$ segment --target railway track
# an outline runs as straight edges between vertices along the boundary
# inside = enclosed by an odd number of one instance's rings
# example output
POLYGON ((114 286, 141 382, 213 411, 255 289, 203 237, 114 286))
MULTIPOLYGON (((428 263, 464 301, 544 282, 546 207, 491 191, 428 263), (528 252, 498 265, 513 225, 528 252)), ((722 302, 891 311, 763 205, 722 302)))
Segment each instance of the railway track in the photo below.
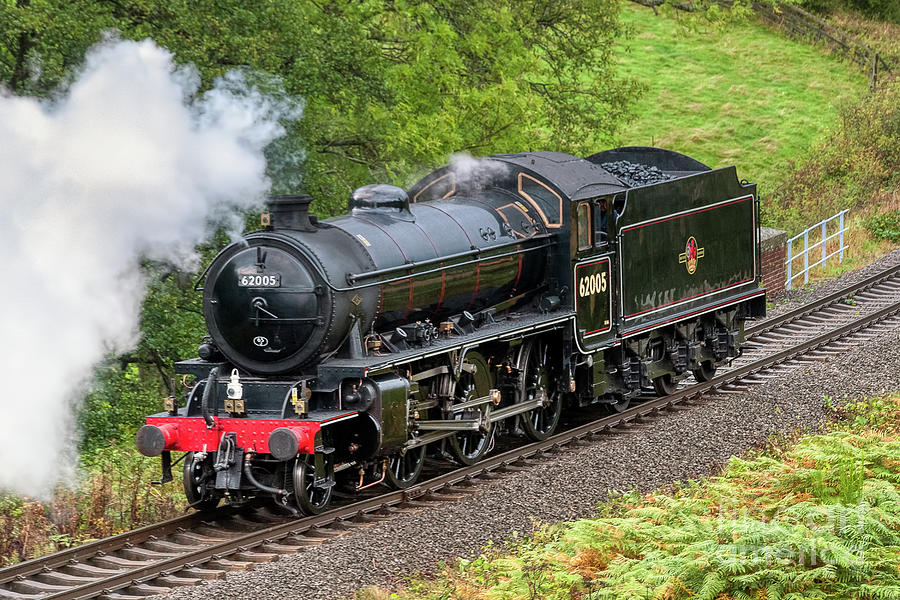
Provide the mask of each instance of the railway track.
POLYGON ((335 508, 322 515, 300 519, 265 507, 239 511, 225 507, 212 513, 191 514, 0 570, 0 599, 25 600, 100 598, 111 600, 126 600, 164 593, 177 586, 196 585, 204 580, 222 578, 230 571, 251 569, 257 563, 269 562, 350 531, 432 505, 460 499, 479 491, 478 482, 509 472, 529 469, 547 455, 628 423, 650 418, 681 403, 743 391, 748 387, 778 376, 780 371, 838 355, 889 328, 900 326, 900 265, 784 315, 754 324, 747 331, 750 346, 743 356, 709 382, 688 384, 667 397, 651 397, 621 413, 577 425, 544 441, 522 446, 488 457, 473 466, 439 474, 407 490, 380 494, 335 508))
MULTIPOLYGON (((758 360, 761 356, 778 352, 832 329, 837 329, 865 315, 870 314, 900 301, 900 266, 888 269, 820 299, 777 316, 746 327, 747 344, 743 355, 732 362, 731 368, 719 372, 723 375, 758 360)), ((790 365, 781 365, 773 371, 789 370, 804 362, 815 361, 839 354, 847 348, 835 342, 829 349, 810 352, 802 360, 790 365)), ((777 376, 774 372, 762 378, 777 376)), ((754 383, 753 377, 743 383, 754 383)), ((756 378, 755 383, 763 382, 756 378)))

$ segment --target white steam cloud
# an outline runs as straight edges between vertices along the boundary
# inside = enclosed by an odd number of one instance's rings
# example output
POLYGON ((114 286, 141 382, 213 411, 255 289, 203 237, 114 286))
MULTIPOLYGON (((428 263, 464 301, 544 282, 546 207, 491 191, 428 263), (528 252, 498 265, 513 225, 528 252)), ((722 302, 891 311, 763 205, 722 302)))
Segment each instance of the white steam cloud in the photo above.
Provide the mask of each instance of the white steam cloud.
POLYGON ((449 167, 454 174, 456 183, 459 188, 469 191, 474 191, 488 187, 509 173, 509 169, 506 163, 486 158, 476 158, 467 153, 460 152, 451 154, 449 167))
POLYGON ((286 133, 279 121, 300 118, 300 104, 273 99, 247 83, 239 72, 217 81, 211 90, 198 95, 199 77, 194 69, 176 66, 171 53, 148 40, 141 42, 110 40, 90 50, 80 73, 53 102, 0 94, 0 261, 4 283, 0 297, 0 363, 2 370, 0 401, 0 489, 33 496, 46 496, 54 485, 71 475, 74 462, 74 410, 89 384, 95 365, 111 352, 129 351, 137 342, 139 309, 146 286, 139 269, 142 258, 164 261, 186 270, 198 266, 194 248, 219 224, 240 231, 243 211, 261 205, 269 188, 263 148, 286 133))

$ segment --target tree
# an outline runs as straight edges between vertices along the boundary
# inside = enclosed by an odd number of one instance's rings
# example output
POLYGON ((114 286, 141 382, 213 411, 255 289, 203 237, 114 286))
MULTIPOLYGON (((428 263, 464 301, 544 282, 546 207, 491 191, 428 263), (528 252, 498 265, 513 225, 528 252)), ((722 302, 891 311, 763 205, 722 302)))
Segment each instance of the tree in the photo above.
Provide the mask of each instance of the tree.
POLYGON ((174 52, 179 61, 196 65, 207 84, 230 69, 244 67, 280 75, 288 92, 307 98, 307 114, 293 134, 307 146, 303 186, 317 198, 316 209, 329 215, 339 210, 349 191, 374 179, 406 184, 411 176, 443 163, 451 151, 468 151, 477 154, 535 148, 587 153, 597 150, 627 118, 631 99, 641 89, 634 82, 617 74, 611 52, 621 33, 616 0, 501 1, 473 0, 337 0, 330 2, 280 0, 249 4, 233 0, 196 2, 152 0, 6 0, 0 7, 0 82, 15 93, 50 95, 80 62, 86 49, 112 28, 128 39, 150 37, 174 52))
MULTIPOLYGON (((260 4, 231 0, 0 0, 0 84, 16 94, 52 96, 77 70, 86 50, 112 29, 128 39, 151 38, 174 53, 178 62, 195 64, 205 86, 234 67, 278 75, 288 93, 306 98, 305 117, 292 128, 290 139, 272 150, 272 163, 288 167, 273 177, 276 191, 296 191, 297 160, 303 155, 302 188, 316 199, 312 209, 322 217, 343 212, 350 190, 375 181, 406 185, 434 167, 443 165, 452 152, 466 151, 477 155, 534 149, 558 150, 584 155, 600 150, 629 116, 631 103, 642 87, 617 72, 612 50, 624 31, 618 20, 618 0, 303 0, 274 0, 260 4)), ((143 381, 158 381, 162 393, 171 360, 191 356, 203 329, 197 298, 184 278, 153 268, 151 292, 144 306, 143 340, 126 362, 137 366, 143 381)), ((109 397, 102 388, 95 397, 109 397)))

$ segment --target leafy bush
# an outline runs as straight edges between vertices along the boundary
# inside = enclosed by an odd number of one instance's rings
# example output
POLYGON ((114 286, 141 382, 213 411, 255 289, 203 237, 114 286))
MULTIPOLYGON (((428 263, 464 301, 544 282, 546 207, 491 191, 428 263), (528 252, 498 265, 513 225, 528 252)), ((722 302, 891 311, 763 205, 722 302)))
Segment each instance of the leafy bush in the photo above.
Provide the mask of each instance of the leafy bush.
POLYGON ((595 152, 627 118, 639 87, 615 68, 612 50, 624 32, 618 17, 622 4, 614 0, 429 0, 399 3, 388 0, 331 0, 278 0, 261 4, 232 0, 188 5, 156 0, 134 3, 126 11, 114 4, 93 4, 91 11, 61 0, 42 2, 0 2, 0 84, 13 92, 47 96, 83 58, 85 49, 102 38, 103 32, 116 28, 126 40, 150 37, 173 52, 178 60, 195 64, 205 86, 237 65, 280 76, 287 91, 306 100, 305 114, 288 139, 307 152, 275 157, 288 166, 295 193, 299 184, 299 164, 303 159, 302 186, 317 199, 313 209, 326 216, 344 207, 349 190, 375 180, 405 184, 419 172, 444 164, 451 152, 493 153, 528 148, 547 148, 584 154, 595 152))
POLYGON ((866 228, 877 238, 893 242, 900 242, 900 210, 892 210, 892 211, 870 217, 866 222, 866 228))
POLYGON ((792 172, 771 198, 764 200, 764 220, 795 232, 844 208, 856 209, 868 213, 874 212, 881 201, 895 193, 900 185, 900 80, 895 79, 882 84, 877 92, 869 94, 860 101, 843 109, 840 124, 834 134, 823 143, 813 148, 805 158, 795 164, 792 172))
POLYGON ((806 0, 802 3, 808 8, 815 11, 828 13, 836 11, 855 11, 872 18, 900 24, 900 4, 895 0, 806 0))

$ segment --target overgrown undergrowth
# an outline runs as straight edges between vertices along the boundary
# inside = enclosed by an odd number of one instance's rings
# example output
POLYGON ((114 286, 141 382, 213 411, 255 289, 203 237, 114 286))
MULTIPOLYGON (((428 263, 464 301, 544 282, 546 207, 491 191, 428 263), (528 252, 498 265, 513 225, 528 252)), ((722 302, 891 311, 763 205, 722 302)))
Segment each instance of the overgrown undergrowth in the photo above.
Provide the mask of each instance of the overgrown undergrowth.
MULTIPOLYGON (((844 209, 850 209, 849 232, 845 239, 848 249, 843 264, 837 265, 832 260, 831 267, 813 274, 813 278, 827 277, 864 266, 896 247, 900 241, 900 77, 882 83, 877 91, 843 107, 835 130, 823 141, 814 145, 800 158, 790 163, 791 170, 772 194, 763 197, 763 224, 788 230, 792 235, 844 209)), ((837 239, 833 239, 829 253, 837 248, 837 239)))
POLYGON ((766 220, 793 231, 804 227, 841 209, 847 208, 868 215, 898 208, 900 204, 900 79, 884 82, 876 93, 869 94, 861 101, 847 105, 842 111, 835 131, 824 141, 812 147, 803 159, 793 163, 794 169, 764 205, 766 220))
POLYGON ((893 23, 866 18, 857 13, 838 11, 827 15, 827 21, 833 25, 876 50, 892 71, 897 71, 900 66, 900 24, 893 23))
POLYGON ((854 402, 838 409, 844 421, 829 432, 799 438, 787 447, 777 447, 743 458, 733 458, 720 476, 685 484, 671 493, 628 494, 600 504, 600 517, 554 526, 540 526, 529 539, 514 546, 511 552, 488 550, 474 560, 462 560, 445 569, 436 579, 415 579, 396 594, 368 588, 359 598, 506 598, 683 599, 702 600, 900 598, 900 401, 895 397, 854 402))
POLYGON ((60 487, 51 500, 45 502, 0 494, 0 566, 27 560, 73 546, 177 516, 187 503, 180 485, 153 486, 148 482, 159 478, 159 460, 143 457, 131 447, 111 446, 84 458, 80 484, 77 490, 60 487))
MULTIPOLYGON (((754 23, 732 23, 721 29, 695 30, 678 23, 677 19, 653 15, 648 8, 627 7, 622 16, 634 34, 619 56, 623 70, 649 85, 647 94, 637 102, 637 118, 619 135, 622 144, 657 145, 679 150, 717 167, 735 163, 741 176, 760 183, 763 224, 795 233, 845 208, 851 208, 849 247, 843 264, 815 272, 814 278, 827 277, 866 265, 895 247, 900 231, 883 227, 894 225, 889 217, 871 223, 871 218, 900 208, 900 85, 883 77, 876 93, 865 93, 865 75, 854 65, 829 55, 821 46, 784 38, 784 34, 754 23)), ((830 17, 834 23, 881 50, 892 64, 898 53, 897 26, 841 12, 830 17)))

